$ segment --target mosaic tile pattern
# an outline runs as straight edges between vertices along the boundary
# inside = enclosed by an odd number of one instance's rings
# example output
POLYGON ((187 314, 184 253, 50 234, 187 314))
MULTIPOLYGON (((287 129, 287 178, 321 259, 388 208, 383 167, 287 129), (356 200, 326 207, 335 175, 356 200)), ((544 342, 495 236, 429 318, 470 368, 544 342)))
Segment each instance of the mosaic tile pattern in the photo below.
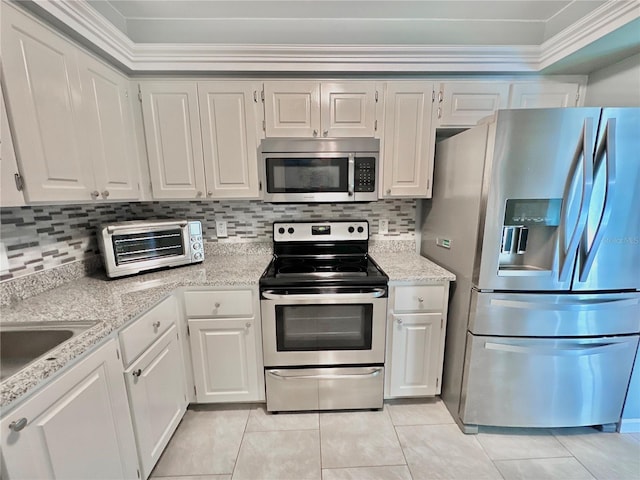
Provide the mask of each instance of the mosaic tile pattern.
POLYGON ((99 253, 95 235, 96 227, 103 223, 139 219, 174 218, 185 218, 199 220, 203 223, 205 241, 209 243, 230 244, 237 242, 244 243, 272 243, 272 222, 277 221, 319 219, 367 219, 370 223, 371 240, 398 240, 415 241, 415 221, 416 199, 399 199, 362 204, 271 204, 258 201, 236 201, 150 202, 86 205, 39 206, 4 208, 0 209, 1 232, 0 237, 7 251, 8 263, 0 272, 0 283, 70 263, 88 260, 96 257, 99 253), (215 226, 215 220, 227 220, 228 238, 217 240, 215 226), (389 222, 389 233, 384 235, 378 234, 378 222, 379 218, 387 218, 389 222))

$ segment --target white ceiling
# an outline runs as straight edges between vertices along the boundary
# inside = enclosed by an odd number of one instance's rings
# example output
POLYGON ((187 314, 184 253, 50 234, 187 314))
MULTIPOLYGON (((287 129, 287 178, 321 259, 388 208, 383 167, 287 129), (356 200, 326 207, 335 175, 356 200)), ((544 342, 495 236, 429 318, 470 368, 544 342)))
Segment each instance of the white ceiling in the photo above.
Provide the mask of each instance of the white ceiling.
POLYGON ((606 2, 601 0, 543 1, 505 0, 498 1, 462 0, 250 0, 89 0, 90 5, 135 43, 221 44, 246 45, 252 44, 271 45, 539 45, 598 9, 606 2))

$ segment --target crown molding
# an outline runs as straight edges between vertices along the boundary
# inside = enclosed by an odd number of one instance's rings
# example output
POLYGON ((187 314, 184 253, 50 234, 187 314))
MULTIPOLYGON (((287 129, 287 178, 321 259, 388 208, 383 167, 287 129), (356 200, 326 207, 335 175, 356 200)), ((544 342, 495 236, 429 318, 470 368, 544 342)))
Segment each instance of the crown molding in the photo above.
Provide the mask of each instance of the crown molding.
POLYGON ((640 18, 640 3, 636 1, 619 1, 611 0, 557 34, 540 45, 541 51, 539 61, 539 70, 546 68, 632 21, 640 18))
POLYGON ((93 9, 86 0, 33 0, 34 4, 55 18, 131 73, 158 72, 370 72, 417 73, 438 72, 461 73, 467 72, 536 73, 640 16, 640 7, 637 2, 611 0, 590 14, 540 45, 522 46, 433 45, 429 46, 394 45, 388 46, 332 45, 241 45, 195 44, 165 44, 135 43, 93 9))

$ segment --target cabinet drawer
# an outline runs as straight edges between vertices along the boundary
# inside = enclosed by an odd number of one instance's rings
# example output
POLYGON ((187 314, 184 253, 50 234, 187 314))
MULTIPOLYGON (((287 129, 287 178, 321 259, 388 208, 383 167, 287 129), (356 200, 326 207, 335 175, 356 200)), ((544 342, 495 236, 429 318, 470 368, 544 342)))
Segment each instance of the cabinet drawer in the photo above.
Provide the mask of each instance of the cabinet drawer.
POLYGON ((222 290, 220 291, 188 291, 184 293, 186 312, 188 317, 208 317, 253 316, 253 302, 251 290, 222 290))
POLYGON ((122 348, 124 366, 128 365, 167 330, 171 325, 175 324, 178 314, 177 301, 175 297, 171 296, 140 317, 130 325, 124 329, 119 334, 120 343, 122 348))
POLYGON ((395 287, 394 312, 407 311, 442 311, 443 307, 444 286, 440 285, 432 285, 424 286, 409 286, 395 287))

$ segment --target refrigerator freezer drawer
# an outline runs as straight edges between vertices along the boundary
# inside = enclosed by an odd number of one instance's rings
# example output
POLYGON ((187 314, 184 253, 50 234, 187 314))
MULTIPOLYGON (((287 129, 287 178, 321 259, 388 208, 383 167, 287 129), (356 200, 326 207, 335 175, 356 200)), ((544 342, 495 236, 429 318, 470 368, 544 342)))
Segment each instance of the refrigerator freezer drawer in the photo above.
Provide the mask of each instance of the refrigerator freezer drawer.
POLYGON ((494 335, 520 337, 561 337, 619 335, 640 333, 640 293, 582 294, 491 293, 472 290, 469 324, 469 331, 475 335, 494 335))
POLYGON ((638 335, 622 337, 607 337, 584 339, 556 339, 489 337, 468 334, 460 418, 464 424, 516 427, 562 427, 607 424, 619 421, 638 342, 638 335))
POLYGON ((271 412, 280 411, 328 410, 349 409, 378 409, 383 407, 384 368, 380 366, 372 367, 353 367, 293 369, 265 369, 267 410, 271 412))

